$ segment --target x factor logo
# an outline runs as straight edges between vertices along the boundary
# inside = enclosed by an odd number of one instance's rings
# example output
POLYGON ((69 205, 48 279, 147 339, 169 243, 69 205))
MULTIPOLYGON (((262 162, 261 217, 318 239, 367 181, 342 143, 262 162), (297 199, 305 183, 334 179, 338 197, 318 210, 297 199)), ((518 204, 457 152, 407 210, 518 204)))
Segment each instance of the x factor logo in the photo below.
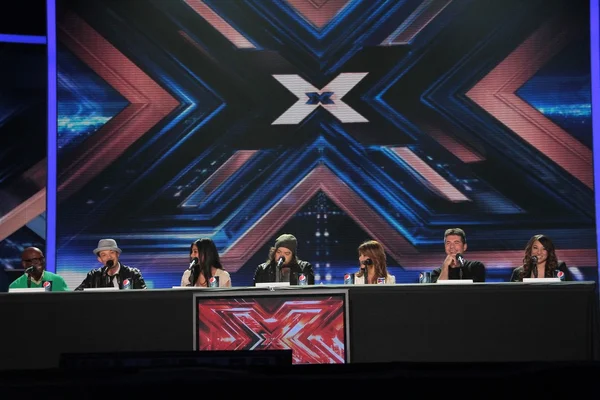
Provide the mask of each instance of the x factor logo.
POLYGON ((272 75, 277 80, 291 92, 300 99, 295 103, 271 124, 273 125, 289 125, 298 124, 319 106, 326 109, 343 123, 364 123, 369 121, 348 105, 342 101, 343 97, 365 77, 369 73, 341 73, 327 85, 319 90, 303 79, 299 76, 294 74, 288 75, 272 75))

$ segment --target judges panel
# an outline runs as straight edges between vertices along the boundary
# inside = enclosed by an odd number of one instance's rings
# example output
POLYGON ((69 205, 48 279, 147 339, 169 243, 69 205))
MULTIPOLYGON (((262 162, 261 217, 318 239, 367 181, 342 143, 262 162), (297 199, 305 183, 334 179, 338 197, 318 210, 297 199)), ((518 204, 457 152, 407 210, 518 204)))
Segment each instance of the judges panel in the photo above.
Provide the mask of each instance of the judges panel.
MULTIPOLYGON (((464 285, 373 285, 319 286, 276 289, 283 296, 296 294, 303 290, 326 293, 348 290, 350 362, 454 362, 545 361, 586 361, 598 359, 597 301, 594 282, 568 282, 555 284, 492 283, 464 285)), ((91 293, 81 292, 18 294, 0 294, 0 311, 4 324, 0 347, 0 369, 57 368, 60 353, 85 352, 145 351, 172 351, 193 350, 196 339, 194 326, 195 294, 212 296, 235 293, 265 293, 268 289, 257 288, 203 289, 124 291, 91 293)))

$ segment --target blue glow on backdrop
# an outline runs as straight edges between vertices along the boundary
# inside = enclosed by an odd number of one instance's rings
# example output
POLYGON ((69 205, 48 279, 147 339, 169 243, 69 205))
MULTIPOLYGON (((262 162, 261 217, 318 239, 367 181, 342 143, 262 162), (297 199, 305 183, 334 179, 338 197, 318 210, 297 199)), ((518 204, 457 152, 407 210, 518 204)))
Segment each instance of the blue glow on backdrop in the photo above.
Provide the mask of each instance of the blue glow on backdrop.
POLYGON ((344 273, 356 270, 358 244, 367 239, 378 239, 386 247, 390 268, 398 282, 415 282, 420 271, 437 267, 444 258, 443 231, 456 225, 467 230, 470 256, 486 261, 489 281, 505 281, 522 260, 524 245, 533 234, 547 233, 578 280, 597 280, 597 244, 592 145, 592 118, 587 7, 564 2, 481 1, 468 3, 357 1, 333 14, 329 23, 281 1, 208 2, 217 19, 182 2, 149 2, 143 14, 123 4, 91 0, 70 3, 60 23, 64 38, 59 47, 58 120, 60 199, 57 209, 58 268, 72 287, 97 263, 92 251, 100 238, 114 237, 123 249, 123 263, 141 268, 151 288, 176 286, 188 262, 189 244, 199 236, 213 238, 236 287, 250 284, 256 266, 264 261, 275 237, 287 231, 299 238, 299 257, 313 263, 319 283, 340 283, 344 273), (298 102, 297 90, 275 79, 284 75, 305 83, 313 96, 313 111, 298 103, 299 114, 274 124, 298 102), (532 73, 506 96, 519 96, 520 103, 506 105, 504 94, 481 99, 470 93, 474 87, 499 91, 526 70, 532 73), (355 73, 364 78, 333 83, 337 77, 355 73), (530 41, 543 36, 566 38, 558 46, 554 40, 530 41), (436 16, 428 21, 415 17, 423 13, 436 16), (531 61, 552 54, 531 69, 531 61))

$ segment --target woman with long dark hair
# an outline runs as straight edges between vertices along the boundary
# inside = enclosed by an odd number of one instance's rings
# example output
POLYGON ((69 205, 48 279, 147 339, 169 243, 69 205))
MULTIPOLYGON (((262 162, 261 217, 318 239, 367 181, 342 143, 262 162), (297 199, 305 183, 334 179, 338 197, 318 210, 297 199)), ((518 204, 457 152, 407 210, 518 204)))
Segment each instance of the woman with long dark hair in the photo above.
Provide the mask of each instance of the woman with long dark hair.
POLYGON ((192 243, 190 247, 190 266, 183 274, 181 282, 181 286, 189 286, 208 287, 210 279, 213 277, 218 278, 218 287, 231 287, 231 281, 230 274, 223 269, 217 249, 213 241, 209 238, 201 238, 192 243))
POLYGON ((530 238, 525 248, 525 254, 523 260, 523 265, 514 269, 510 281, 513 282, 522 282, 524 278, 543 278, 562 277, 563 280, 568 281, 572 280, 572 276, 565 262, 558 260, 552 240, 543 234, 538 234, 530 238))

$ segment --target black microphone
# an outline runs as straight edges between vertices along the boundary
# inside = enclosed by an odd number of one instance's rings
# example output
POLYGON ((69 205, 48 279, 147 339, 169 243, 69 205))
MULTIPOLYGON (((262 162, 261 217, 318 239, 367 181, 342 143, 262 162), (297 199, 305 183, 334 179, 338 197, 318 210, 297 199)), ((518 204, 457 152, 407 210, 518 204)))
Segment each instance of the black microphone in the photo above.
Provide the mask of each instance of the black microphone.
POLYGON ((274 274, 275 272, 275 282, 280 282, 281 276, 280 272, 281 268, 285 262, 285 258, 286 257, 282 256, 278 259, 277 265, 276 263, 274 274))
POLYGON ((31 275, 33 272, 35 268, 35 266, 31 266, 25 270, 25 274, 27 275, 27 288, 30 288, 31 286, 31 279, 32 279, 31 275))
POLYGON ((282 267, 285 262, 285 257, 281 256, 278 261, 276 265, 277 270, 278 269, 282 267))
POLYGON ((533 265, 537 265, 537 260, 538 262, 537 256, 532 256, 531 258, 531 262, 533 265))
POLYGON ((111 286, 110 285, 110 279, 108 275, 108 270, 112 268, 114 265, 114 261, 111 259, 106 262, 105 267, 103 273, 103 278, 105 287, 111 286))
POLYGON ((531 259, 531 265, 532 263, 534 277, 536 278, 538 277, 538 273, 537 262, 538 261, 537 256, 532 256, 531 259))
POLYGON ((459 277, 461 281, 463 278, 464 273, 463 268, 464 268, 465 260, 461 253, 457 253, 456 256, 456 261, 457 261, 460 268, 459 271, 459 277))
POLYGON ((370 283, 368 281, 367 270, 367 266, 372 265, 373 263, 372 259, 368 258, 361 262, 361 264, 360 268, 364 278, 364 283, 366 284, 370 283))
POLYGON ((199 261, 198 257, 194 257, 191 262, 188 268, 190 272, 189 278, 189 282, 188 286, 194 286, 199 274, 198 269, 199 261))
POLYGON ((190 264, 188 269, 192 270, 194 268, 198 265, 199 261, 198 257, 194 257, 190 264))

